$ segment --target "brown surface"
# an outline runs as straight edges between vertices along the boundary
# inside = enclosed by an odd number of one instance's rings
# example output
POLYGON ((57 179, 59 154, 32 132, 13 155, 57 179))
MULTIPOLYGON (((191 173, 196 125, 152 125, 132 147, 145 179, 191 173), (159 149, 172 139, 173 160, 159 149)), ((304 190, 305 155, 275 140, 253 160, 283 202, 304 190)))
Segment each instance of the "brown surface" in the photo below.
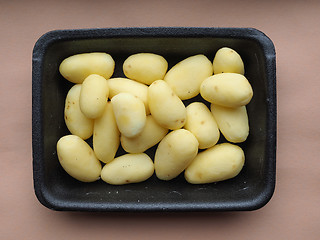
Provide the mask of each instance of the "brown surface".
POLYGON ((89 1, 59 0, 50 2, 42 1, 0 1, 0 70, 1 74, 0 89, 1 130, 0 147, 0 239, 17 239, 152 239, 229 239, 320 239, 320 162, 319 93, 320 39, 320 1, 312 1, 211 1, 124 1, 89 1), (154 214, 106 214, 55 212, 45 208, 38 201, 33 193, 31 138, 31 63, 33 45, 40 36, 49 30, 71 28, 114 27, 134 27, 137 26, 188 26, 255 27, 266 33, 274 42, 277 54, 278 134, 277 169, 277 182, 275 194, 270 202, 263 208, 254 212, 154 214))

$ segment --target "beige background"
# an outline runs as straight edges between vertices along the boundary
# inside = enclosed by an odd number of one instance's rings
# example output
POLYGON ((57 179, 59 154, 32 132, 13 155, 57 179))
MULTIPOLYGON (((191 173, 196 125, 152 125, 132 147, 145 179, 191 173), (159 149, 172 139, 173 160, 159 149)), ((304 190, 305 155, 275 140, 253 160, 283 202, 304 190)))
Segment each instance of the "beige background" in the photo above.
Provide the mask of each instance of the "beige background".
POLYGON ((164 239, 320 239, 320 130, 319 125, 320 81, 319 77, 320 57, 320 1, 247 1, 186 1, 108 1, 67 0, 45 1, 8 1, 0 0, 0 108, 1 112, 0 165, 0 238, 5 240, 20 239, 164 239), (135 27, 138 26, 182 26, 225 27, 255 27, 266 33, 274 42, 277 54, 278 134, 277 167, 277 182, 275 194, 272 199, 264 208, 253 212, 150 214, 111 214, 56 212, 47 209, 40 204, 34 195, 32 175, 31 120, 31 62, 33 45, 40 36, 49 30, 71 28, 114 27, 135 27))

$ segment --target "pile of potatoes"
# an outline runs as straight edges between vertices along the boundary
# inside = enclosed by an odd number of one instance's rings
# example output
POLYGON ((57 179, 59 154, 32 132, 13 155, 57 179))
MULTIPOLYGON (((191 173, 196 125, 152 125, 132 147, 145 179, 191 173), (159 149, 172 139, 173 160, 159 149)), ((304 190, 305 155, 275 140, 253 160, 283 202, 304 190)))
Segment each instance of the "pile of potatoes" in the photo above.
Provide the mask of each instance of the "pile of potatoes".
POLYGON ((189 57, 176 64, 168 72, 168 63, 162 56, 151 53, 140 53, 129 56, 123 64, 123 72, 127 78, 112 77, 116 63, 108 53, 86 53, 74 55, 64 59, 60 65, 59 71, 64 78, 75 84, 69 91, 66 97, 64 114, 66 125, 71 134, 60 138, 57 144, 57 154, 61 165, 67 173, 79 181, 92 182, 101 179, 110 184, 118 185, 145 181, 155 173, 160 180, 171 180, 183 172, 187 182, 194 184, 210 183, 224 180, 237 176, 244 164, 244 151, 234 143, 244 142, 249 134, 249 127, 246 106, 254 95, 250 84, 244 75, 244 66, 240 55, 232 49, 225 47, 218 50, 212 63, 207 57, 201 54, 189 57), (186 107, 183 101, 199 95, 211 104, 210 110, 203 102, 193 102, 186 107), (158 144, 153 161, 144 151, 158 144), (115 158, 120 145, 128 153, 115 158), (228 142, 217 144, 220 137, 220 131, 228 142), (85 141, 92 136, 92 147, 85 141))

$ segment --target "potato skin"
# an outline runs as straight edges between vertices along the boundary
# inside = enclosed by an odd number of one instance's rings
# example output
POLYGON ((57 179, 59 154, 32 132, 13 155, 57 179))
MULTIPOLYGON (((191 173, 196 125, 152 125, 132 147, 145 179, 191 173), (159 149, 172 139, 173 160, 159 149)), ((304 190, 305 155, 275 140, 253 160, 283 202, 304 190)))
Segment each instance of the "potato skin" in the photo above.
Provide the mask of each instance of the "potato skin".
POLYGON ((101 169, 101 165, 99 161, 96 157, 92 149, 84 140, 79 137, 75 135, 68 135, 59 139, 57 143, 57 153, 60 164, 69 175, 78 180, 84 182, 92 182, 98 180, 100 177, 101 169))
POLYGON ((183 129, 179 129, 169 133, 169 134, 165 136, 159 144, 155 154, 154 162, 155 166, 155 171, 158 178, 162 180, 170 180, 178 176, 188 166, 198 153, 198 146, 199 144, 196 138, 190 131, 183 129))
POLYGON ((244 75, 245 70, 244 69, 244 65, 240 55, 234 50, 225 46, 217 51, 213 61, 213 68, 214 74, 225 73, 238 73, 244 75))
POLYGON ((91 137, 93 132, 93 124, 94 124, 93 120, 86 117, 82 112, 80 108, 80 103, 79 103, 82 84, 75 84, 69 91, 66 97, 64 113, 65 122, 67 127, 71 133, 80 137, 85 140, 91 137))
POLYGON ((87 53, 77 54, 69 57, 63 60, 59 66, 59 70, 62 76, 69 81, 75 83, 82 83, 89 75, 93 74, 97 74, 107 79, 111 77, 114 71, 115 63, 113 59, 109 54, 100 52, 93 52, 91 53, 87 53))
POLYGON ((192 162, 186 169, 184 174, 185 178, 189 183, 196 184, 203 184, 221 181, 229 179, 234 177, 238 175, 242 169, 245 160, 245 156, 243 150, 238 146, 233 144, 227 143, 221 143, 223 144, 218 144, 198 154, 192 162))

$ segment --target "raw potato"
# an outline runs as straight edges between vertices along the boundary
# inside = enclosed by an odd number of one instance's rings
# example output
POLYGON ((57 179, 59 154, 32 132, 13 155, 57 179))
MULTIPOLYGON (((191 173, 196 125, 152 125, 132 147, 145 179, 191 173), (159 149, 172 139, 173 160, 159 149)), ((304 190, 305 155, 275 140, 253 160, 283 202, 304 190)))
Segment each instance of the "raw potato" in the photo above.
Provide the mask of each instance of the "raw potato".
POLYGON ((240 56, 236 51, 232 49, 227 47, 223 47, 217 51, 215 57, 213 61, 213 66, 214 74, 225 73, 238 73, 243 75, 244 73, 244 65, 242 60, 240 56))
POLYGON ((118 129, 114 115, 112 106, 111 102, 107 102, 105 109, 101 117, 95 119, 94 123, 93 142, 93 148, 96 155, 99 160, 105 163, 107 163, 113 160, 120 144, 120 133, 118 129))
POLYGON ((148 91, 148 98, 149 108, 151 113, 154 118, 162 127, 167 128, 173 130, 179 129, 179 128, 183 127, 186 121, 186 109, 183 103, 166 82, 162 80, 157 80, 150 85, 148 91))
POLYGON ((79 137, 75 135, 68 135, 59 139, 57 143, 57 153, 60 164, 69 175, 78 180, 84 182, 92 182, 97 180, 100 178, 101 168, 101 164, 95 155, 92 149, 84 140, 79 137))
POLYGON ((145 125, 146 121, 146 116, 145 107, 142 101, 137 97, 129 93, 119 93, 110 100, 112 104, 115 117, 119 130, 124 136, 129 137, 134 137, 141 133, 145 125))
POLYGON ((242 142, 246 140, 249 133, 249 127, 247 111, 245 106, 240 107, 236 108, 230 108, 224 107, 217 105, 211 104, 211 111, 216 121, 221 132, 227 140, 231 142, 236 143, 242 142))
POLYGON ((90 75, 83 81, 80 96, 80 108, 84 115, 89 118, 94 119, 99 117, 103 114, 107 101, 109 94, 109 90, 107 80, 102 76, 95 74, 90 75))
POLYGON ((80 97, 81 88, 81 84, 75 84, 69 91, 66 98, 65 105, 64 115, 65 121, 67 127, 71 133, 80 137, 85 140, 92 136, 93 130, 93 126, 94 122, 93 120, 88 118, 84 115, 80 109, 79 101, 80 97))
POLYGON ((198 154, 189 166, 185 169, 185 178, 189 183, 196 184, 202 184, 216 182, 226 180, 237 176, 243 167, 245 159, 244 152, 239 146, 228 143, 223 143, 214 146, 198 154))
POLYGON ((130 93, 136 96, 142 100, 145 106, 146 110, 146 114, 150 114, 148 103, 148 88, 149 87, 144 84, 125 78, 109 78, 111 79, 107 80, 109 88, 109 98, 111 99, 116 95, 123 92, 130 93))
POLYGON ((194 134, 197 139, 199 143, 199 149, 203 149, 211 147, 217 143, 220 137, 220 133, 216 122, 212 114, 205 104, 201 102, 193 102, 187 106, 186 111, 187 109, 187 120, 184 128, 194 134))
POLYGON ((152 161, 148 155, 144 153, 138 154, 126 154, 116 158, 111 162, 105 165, 102 170, 101 175, 102 180, 110 184, 116 185, 120 185, 132 183, 136 183, 141 182, 146 180, 152 176, 154 171, 154 165, 152 161))
POLYGON ((89 53, 77 54, 64 59, 60 65, 59 70, 62 76, 69 81, 75 83, 82 83, 89 75, 93 74, 97 74, 107 79, 111 77, 114 71, 115 63, 113 59, 110 55, 106 53, 95 52, 93 53, 89 53))
POLYGON ((148 149, 152 147, 162 140, 168 132, 168 129, 162 127, 156 122, 152 116, 153 115, 148 115, 146 120, 146 124, 143 130, 140 134, 135 137, 131 138, 129 138, 123 135, 121 135, 121 144, 123 148, 126 152, 133 153, 142 153, 148 149))
POLYGON ((235 73, 220 73, 222 74, 217 74, 207 78, 207 79, 202 82, 200 89, 201 96, 206 100, 212 103, 223 106, 228 107, 238 107, 247 105, 251 100, 253 95, 253 91, 251 86, 247 79, 243 75, 235 73))
POLYGON ((184 60, 180 62, 170 69, 166 75, 164 79, 178 96, 180 99, 185 100, 194 97, 199 94, 200 90, 200 86, 203 81, 207 78, 213 74, 213 69, 212 64, 206 56, 202 55, 195 55, 184 60))
POLYGON ((158 178, 162 180, 170 180, 176 177, 188 166, 198 153, 198 146, 199 144, 196 138, 192 133, 187 130, 183 129, 179 129, 171 132, 166 136, 162 140, 159 144, 155 154, 154 162, 155 166, 155 171, 158 178))
POLYGON ((167 61, 161 56, 156 54, 150 53, 139 53, 130 56, 126 59, 123 65, 123 71, 126 77, 148 85, 152 84, 156 80, 162 80, 164 77, 168 67, 167 61))

